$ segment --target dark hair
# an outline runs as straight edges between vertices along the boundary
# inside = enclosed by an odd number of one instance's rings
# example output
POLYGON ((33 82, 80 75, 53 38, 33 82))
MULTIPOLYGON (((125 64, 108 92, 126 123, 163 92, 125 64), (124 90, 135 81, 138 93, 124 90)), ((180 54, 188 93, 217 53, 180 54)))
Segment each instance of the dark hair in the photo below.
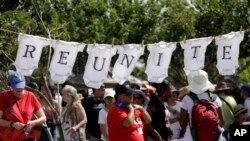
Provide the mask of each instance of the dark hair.
POLYGON ((158 95, 162 95, 161 94, 162 89, 169 88, 170 88, 170 83, 166 80, 162 81, 164 82, 158 83, 152 83, 152 86, 156 88, 156 91, 158 95))

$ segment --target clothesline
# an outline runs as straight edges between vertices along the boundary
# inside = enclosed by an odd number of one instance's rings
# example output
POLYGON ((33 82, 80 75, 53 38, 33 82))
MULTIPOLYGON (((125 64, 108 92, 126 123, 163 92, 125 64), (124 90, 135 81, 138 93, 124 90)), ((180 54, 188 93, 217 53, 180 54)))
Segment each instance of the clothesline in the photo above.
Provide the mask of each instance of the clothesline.
MULTIPOLYGON (((19 35, 20 33, 6 29, 0 28, 0 31, 2 31, 14 34, 19 35)), ((250 28, 244 30, 243 31, 241 27, 240 32, 245 32, 246 33, 250 32, 250 28)), ((112 48, 114 45, 114 37, 112 40, 112 48)), ((141 45, 143 46, 144 45, 144 41, 143 39, 141 45)), ((185 36, 183 41, 185 42, 186 40, 186 36, 185 36)), ((124 41, 122 38, 122 43, 124 46, 124 41)), ((96 43, 96 42, 95 40, 94 43, 94 47, 96 43)))

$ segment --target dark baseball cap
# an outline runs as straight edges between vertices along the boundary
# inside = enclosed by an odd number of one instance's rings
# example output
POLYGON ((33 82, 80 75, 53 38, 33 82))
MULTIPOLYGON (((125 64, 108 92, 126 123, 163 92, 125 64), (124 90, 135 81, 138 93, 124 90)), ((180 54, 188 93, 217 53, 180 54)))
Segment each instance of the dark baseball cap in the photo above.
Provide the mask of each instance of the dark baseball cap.
POLYGON ((122 84, 124 85, 117 84, 115 88, 115 91, 116 95, 120 95, 124 93, 127 94, 131 94, 132 96, 133 90, 129 84, 122 84))

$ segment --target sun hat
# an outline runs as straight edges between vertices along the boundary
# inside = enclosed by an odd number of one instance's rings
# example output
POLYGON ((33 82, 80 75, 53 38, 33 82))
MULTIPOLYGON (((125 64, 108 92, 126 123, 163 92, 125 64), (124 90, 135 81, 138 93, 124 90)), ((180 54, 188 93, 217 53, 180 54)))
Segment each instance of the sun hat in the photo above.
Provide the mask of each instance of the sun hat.
POLYGON ((243 107, 245 106, 241 105, 243 104, 239 104, 234 108, 233 113, 234 111, 234 117, 236 117, 240 114, 244 112, 247 112, 247 109, 243 107))
POLYGON ((132 96, 133 91, 130 85, 128 84, 121 84, 123 85, 117 84, 115 88, 115 93, 116 95, 120 95, 125 93, 126 94, 131 94, 132 96))
POLYGON ((9 70, 8 73, 8 77, 10 84, 11 87, 15 89, 18 88, 24 88, 26 84, 25 82, 25 78, 20 72, 12 71, 14 70, 9 70))
POLYGON ((115 94, 115 91, 113 89, 107 88, 105 90, 104 98, 109 97, 110 97, 114 98, 115 94))
POLYGON ((215 93, 223 92, 221 91, 226 91, 230 90, 230 87, 228 87, 227 83, 223 81, 219 82, 216 86, 215 91, 215 93))
POLYGON ((214 85, 208 80, 208 74, 206 72, 202 70, 197 70, 199 71, 191 72, 188 76, 188 82, 189 84, 187 88, 191 91, 196 94, 201 94, 206 91, 212 89, 214 89, 214 85))

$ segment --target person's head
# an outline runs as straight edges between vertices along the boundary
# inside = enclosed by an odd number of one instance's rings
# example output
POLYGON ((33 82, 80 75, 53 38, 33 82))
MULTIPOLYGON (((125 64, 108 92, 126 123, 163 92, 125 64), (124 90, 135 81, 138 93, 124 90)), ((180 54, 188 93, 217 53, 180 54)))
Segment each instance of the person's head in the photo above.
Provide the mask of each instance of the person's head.
POLYGON ((168 99, 172 101, 177 101, 179 98, 179 90, 177 90, 173 85, 171 92, 172 90, 172 96, 168 99))
POLYGON ((208 80, 208 76, 207 72, 206 72, 202 70, 197 70, 199 71, 191 72, 190 73, 187 78, 188 80, 188 89, 192 92, 196 94, 201 94, 212 89, 214 89, 214 85, 208 80))
POLYGON ((171 97, 172 94, 171 89, 171 85, 168 81, 164 80, 163 82, 159 83, 152 83, 152 85, 155 89, 156 87, 156 91, 158 95, 158 97, 162 97, 164 99, 171 97))
POLYGON ((115 100, 114 98, 115 94, 115 91, 112 89, 105 89, 105 92, 103 100, 104 100, 106 106, 109 107, 113 105, 115 100))
POLYGON ((25 77, 19 72, 13 71, 14 70, 9 70, 8 74, 8 78, 10 85, 10 86, 13 90, 14 95, 19 96, 21 96, 23 93, 23 91, 26 85, 25 77))
POLYGON ((245 121, 246 121, 246 114, 248 110, 245 108, 244 107, 242 104, 238 104, 234 109, 233 111, 234 113, 235 120, 237 120, 240 124, 245 121))
POLYGON ((81 102, 82 97, 83 98, 81 94, 78 94, 76 88, 72 86, 68 85, 65 85, 62 89, 62 95, 63 101, 64 101, 68 104, 76 103, 81 102))
POLYGON ((133 104, 137 104, 143 106, 145 106, 146 98, 146 97, 142 90, 138 89, 137 89, 133 91, 133 104))
MULTIPOLYGON (((43 84, 39 86, 39 90, 44 96, 49 97, 49 93, 47 92, 46 88, 47 87, 43 84)), ((48 86, 49 91, 52 95, 53 98, 54 96, 53 95, 51 86, 48 86)))
POLYGON ((241 89, 240 93, 242 98, 246 99, 246 98, 250 97, 250 85, 248 84, 246 84, 242 86, 241 89))
POLYGON ((132 103, 133 97, 132 98, 133 91, 130 85, 128 84, 122 84, 124 85, 117 84, 115 88, 115 90, 116 96, 115 94, 116 100, 118 100, 124 104, 128 104, 132 103))
POLYGON ((234 90, 239 89, 240 83, 240 81, 239 76, 235 75, 230 75, 232 76, 226 76, 225 79, 226 84, 227 82, 228 88, 229 86, 231 90, 234 90))
POLYGON ((230 93, 230 87, 228 87, 227 83, 225 81, 221 81, 216 84, 215 93, 221 95, 222 94, 229 95, 230 93))
POLYGON ((91 89, 93 90, 93 94, 97 97, 99 98, 103 98, 103 97, 105 93, 105 85, 103 84, 99 87, 101 88, 94 89, 96 88, 91 89))

